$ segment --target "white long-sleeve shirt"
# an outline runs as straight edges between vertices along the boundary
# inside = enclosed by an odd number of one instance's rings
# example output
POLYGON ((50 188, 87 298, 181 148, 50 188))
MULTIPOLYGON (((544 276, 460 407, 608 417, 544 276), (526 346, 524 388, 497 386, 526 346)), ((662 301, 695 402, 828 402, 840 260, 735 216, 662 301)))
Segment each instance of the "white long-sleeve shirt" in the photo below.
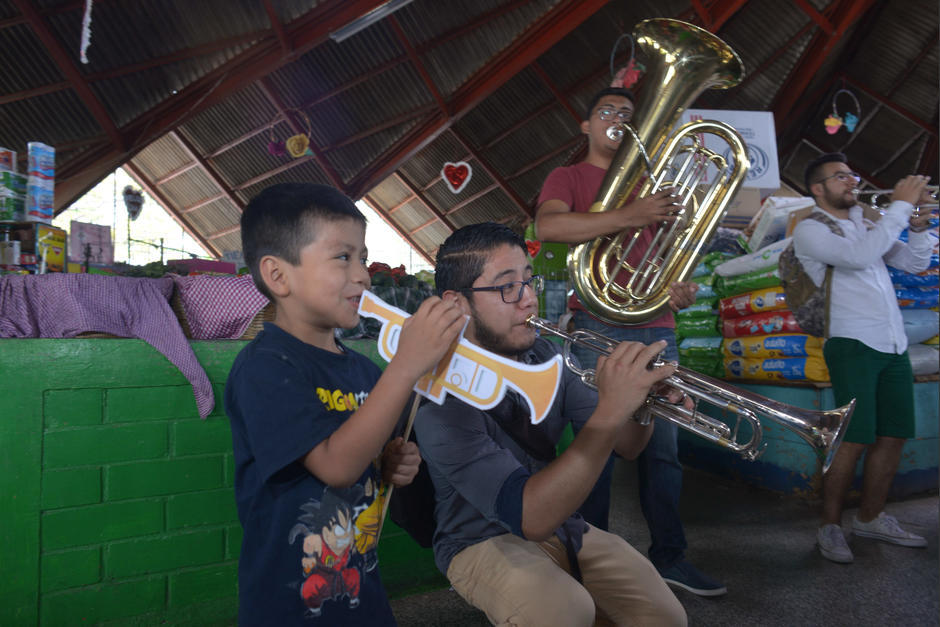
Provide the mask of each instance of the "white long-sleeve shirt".
MULTIPOLYGON (((894 201, 877 223, 864 220, 861 206, 850 208, 848 219, 833 218, 844 233, 844 238, 832 233, 828 226, 815 220, 802 220, 793 231, 794 251, 807 273, 818 286, 823 281, 827 265, 834 266, 830 302, 829 336, 855 339, 880 352, 901 354, 907 349, 908 343, 896 295, 886 265, 909 272, 920 273, 929 266, 932 244, 929 232, 909 233, 907 245, 897 238, 908 225, 913 205, 903 201, 894 201)), ((814 211, 823 211, 817 206, 814 211)))

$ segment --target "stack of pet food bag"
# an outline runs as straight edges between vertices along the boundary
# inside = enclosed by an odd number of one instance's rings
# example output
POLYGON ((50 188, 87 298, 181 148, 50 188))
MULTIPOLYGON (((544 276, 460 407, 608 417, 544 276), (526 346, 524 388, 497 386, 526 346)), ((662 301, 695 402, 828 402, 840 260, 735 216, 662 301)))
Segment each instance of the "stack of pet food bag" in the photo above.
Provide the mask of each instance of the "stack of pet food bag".
MULTIPOLYGON (((908 351, 914 375, 928 375, 940 372, 940 354, 938 345, 940 326, 940 314, 938 314, 938 298, 940 298, 940 258, 938 254, 938 219, 931 219, 931 226, 934 248, 929 267, 926 271, 916 274, 908 273, 889 267, 889 271, 904 321, 905 332, 909 341, 908 351)), ((899 239, 906 240, 907 231, 903 231, 899 239)))
POLYGON ((771 243, 755 253, 739 256, 716 267, 714 284, 719 297, 719 326, 722 337, 722 356, 725 378, 766 381, 803 381, 824 382, 830 379, 822 354, 822 339, 804 333, 787 307, 778 269, 779 256, 792 240, 788 238, 771 243))
POLYGON ((724 377, 724 367, 721 349, 722 339, 720 331, 718 310, 719 298, 713 287, 715 267, 736 255, 727 251, 716 250, 705 255, 693 273, 691 280, 699 285, 695 304, 682 310, 675 315, 676 325, 676 338, 680 356, 679 361, 682 366, 713 377, 720 378, 724 377))
MULTIPOLYGON (((710 287, 715 295, 718 339, 696 340, 696 348, 682 340, 680 344, 680 355, 697 349, 699 360, 706 349, 711 359, 720 355, 723 370, 718 377, 755 381, 794 381, 829 382, 829 374, 822 355, 823 339, 804 333, 787 307, 778 269, 778 259, 792 238, 785 238, 768 244, 756 252, 737 256, 715 266, 710 287)), ((936 373, 940 368, 938 357, 938 268, 937 242, 929 269, 916 275, 889 268, 905 323, 905 330, 910 344, 909 353, 915 375, 936 373)), ((679 322, 681 314, 677 318, 677 335, 686 330, 679 322)), ((932 230, 936 239, 937 221, 933 220, 932 230)))

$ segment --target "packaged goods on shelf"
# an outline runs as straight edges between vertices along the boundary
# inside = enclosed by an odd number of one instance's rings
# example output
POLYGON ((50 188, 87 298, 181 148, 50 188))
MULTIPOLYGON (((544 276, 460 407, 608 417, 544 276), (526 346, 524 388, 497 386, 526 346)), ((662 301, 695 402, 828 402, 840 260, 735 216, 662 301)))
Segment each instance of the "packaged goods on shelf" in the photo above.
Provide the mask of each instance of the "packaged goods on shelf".
POLYGON ((33 221, 51 223, 54 216, 55 151, 53 147, 39 142, 28 142, 28 161, 26 199, 26 219, 33 221))
POLYGON ((791 357, 760 359, 754 359, 726 357, 724 363, 726 376, 731 378, 752 380, 805 381, 826 382, 830 379, 828 370, 822 356, 791 357))
POLYGON ((730 357, 762 358, 822 356, 823 338, 798 333, 796 334, 782 334, 729 338, 724 338, 721 345, 723 353, 730 357))

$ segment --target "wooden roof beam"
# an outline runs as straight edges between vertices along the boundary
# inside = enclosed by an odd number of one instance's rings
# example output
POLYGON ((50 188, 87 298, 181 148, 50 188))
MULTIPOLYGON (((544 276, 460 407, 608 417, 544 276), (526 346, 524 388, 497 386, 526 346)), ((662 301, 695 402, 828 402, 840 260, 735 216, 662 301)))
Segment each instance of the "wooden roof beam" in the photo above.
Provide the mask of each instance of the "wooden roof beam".
POLYGON ((449 115, 448 107, 437 87, 421 61, 417 53, 404 32, 395 16, 392 15, 388 18, 389 24, 403 48, 404 48, 413 65, 421 77, 427 89, 445 117, 449 115))
POLYGON ((280 45, 283 53, 286 58, 292 58, 294 53, 289 39, 283 25, 280 20, 275 9, 270 0, 263 0, 263 4, 273 30, 280 45))
POLYGON ((888 99, 869 86, 844 74, 840 73, 837 80, 842 80, 846 83, 862 91, 867 95, 881 104, 915 124, 934 136, 937 136, 938 132, 937 126, 919 118, 912 113, 888 99))
POLYGON ((850 27, 874 4, 875 0, 835 0, 830 14, 833 19, 834 29, 830 34, 817 33, 804 52, 799 61, 782 86, 771 108, 778 126, 783 127, 783 120, 789 117, 795 104, 804 94, 805 90, 816 74, 831 50, 838 42, 846 31, 850 27))
POLYGON ((430 103, 418 109, 413 109, 400 114, 377 125, 364 130, 358 133, 346 137, 341 140, 322 149, 325 154, 353 143, 382 131, 418 118, 422 118, 429 114, 432 110, 437 109, 436 104, 430 103))
MULTIPOLYGON (((457 228, 446 215, 440 212, 433 203, 429 201, 424 192, 402 174, 398 172, 394 172, 394 177, 419 200, 433 216, 443 224, 452 232, 457 228)), ((396 229, 400 230, 400 226, 396 226, 396 229)))
POLYGON ((195 147, 186 137, 176 130, 172 130, 169 134, 188 154, 192 160, 196 161, 204 171, 206 175, 233 204, 240 212, 244 210, 244 203, 237 197, 235 193, 217 174, 211 164, 200 155, 195 147))
POLYGON ((479 154, 474 149, 466 139, 461 134, 456 127, 451 127, 451 132, 456 139, 471 156, 484 170, 490 177, 509 198, 525 217, 529 218, 534 217, 532 211, 521 198, 509 185, 505 179, 479 154))
POLYGON ((205 198, 191 205, 183 207, 180 211, 181 214, 187 214, 220 200, 228 198, 227 194, 219 192, 219 193, 205 198))
POLYGON ((582 121, 581 116, 570 103, 567 98, 557 87, 537 61, 530 65, 533 70, 551 92, 557 101, 562 107, 574 120, 579 125, 582 121))
POLYGON ((710 9, 711 21, 711 27, 706 29, 715 34, 741 9, 747 4, 749 0, 721 0, 714 3, 710 9))
POLYGON ((212 240, 220 238, 240 231, 240 224, 235 224, 215 232, 211 233, 206 236, 207 239, 212 240))
POLYGON ((32 29, 68 82, 76 92, 80 100, 109 138, 114 147, 119 150, 126 150, 126 142, 103 105, 94 93, 76 66, 72 58, 46 24, 44 18, 34 6, 32 0, 12 0, 17 8, 26 18, 32 29))
POLYGON ((151 183, 148 178, 134 163, 130 161, 122 166, 128 173, 150 196, 155 199, 172 219, 188 234, 202 245, 204 249, 217 258, 221 258, 221 252, 205 238, 189 225, 183 217, 174 211, 172 203, 166 197, 159 188, 151 183))
MULTIPOLYGON (((268 100, 288 123, 294 134, 308 134, 308 130, 300 125, 275 91, 267 76, 258 81, 259 88, 268 100)), ((333 186, 345 193, 345 186, 342 178, 331 165, 321 150, 309 136, 310 142, 309 147, 318 166, 326 175, 333 186)))
MULTIPOLYGON (((154 139, 161 136, 187 118, 216 104, 244 87, 246 83, 262 77, 289 62, 271 39, 262 42, 182 89, 179 94, 140 116, 125 127, 123 136, 134 138, 128 142, 133 147, 130 151, 117 149, 93 151, 70 163, 58 173, 56 188, 56 208, 60 209, 89 189, 105 174, 113 170, 154 139)), ((327 0, 293 22, 287 31, 297 55, 301 55, 323 42, 332 31, 382 4, 383 0, 327 0)))
POLYGON ((806 0, 794 0, 794 2, 806 15, 810 17, 813 22, 817 24, 822 31, 831 36, 835 33, 835 29, 833 25, 825 16, 821 14, 806 0))
POLYGON ((416 240, 407 233, 402 232, 398 226, 394 223, 377 202, 376 202, 367 194, 362 200, 391 228, 410 245, 413 250, 425 260, 425 262, 433 266, 435 261, 425 253, 416 240))
POLYGON ((234 191, 241 191, 263 181, 271 178, 281 173, 307 162, 315 159, 314 155, 305 155, 298 158, 294 158, 273 170, 269 170, 238 184, 233 187, 234 191))
POLYGON ((544 53, 604 5, 606 0, 563 0, 534 23, 509 46, 479 70, 454 94, 449 103, 450 117, 438 116, 427 121, 424 125, 400 140, 350 182, 352 197, 358 197, 399 166, 476 105, 544 53))

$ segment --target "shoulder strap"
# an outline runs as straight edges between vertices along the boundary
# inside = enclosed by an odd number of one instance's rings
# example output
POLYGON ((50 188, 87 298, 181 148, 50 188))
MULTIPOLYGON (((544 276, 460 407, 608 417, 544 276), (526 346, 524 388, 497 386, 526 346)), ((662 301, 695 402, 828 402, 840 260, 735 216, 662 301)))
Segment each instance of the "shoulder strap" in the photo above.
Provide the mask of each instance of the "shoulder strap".
POLYGON ((827 213, 823 211, 814 211, 807 216, 806 219, 812 219, 824 224, 835 234, 841 237, 844 237, 844 233, 836 221, 827 213))
MULTIPOLYGON (((832 279, 834 269, 833 265, 827 265, 823 285, 825 292, 824 327, 824 339, 829 337, 830 308, 832 279)), ((807 218, 812 219, 824 224, 835 234, 844 238, 844 233, 841 229, 836 221, 827 213, 823 211, 813 211, 807 218)))

